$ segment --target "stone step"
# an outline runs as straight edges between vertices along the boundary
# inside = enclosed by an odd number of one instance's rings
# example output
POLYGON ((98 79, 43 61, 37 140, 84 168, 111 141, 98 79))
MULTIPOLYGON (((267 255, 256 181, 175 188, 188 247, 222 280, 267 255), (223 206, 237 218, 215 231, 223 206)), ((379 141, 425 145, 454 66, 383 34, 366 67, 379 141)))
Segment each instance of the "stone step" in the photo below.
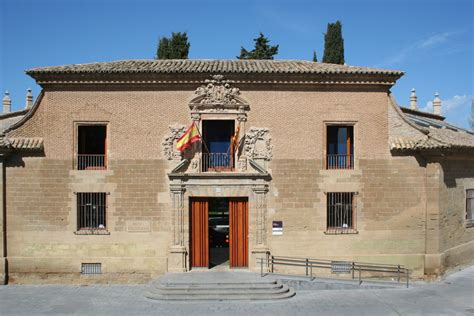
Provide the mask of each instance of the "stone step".
POLYGON ((160 289, 179 290, 194 289, 198 290, 215 289, 219 289, 223 290, 228 289, 263 289, 261 290, 277 288, 282 286, 282 282, 278 281, 263 283, 264 282, 255 283, 200 283, 172 283, 156 284, 154 288, 160 289))
POLYGON ((289 298, 295 295, 295 291, 287 285, 278 280, 273 278, 265 279, 254 273, 224 273, 220 272, 200 273, 194 273, 167 274, 159 279, 152 282, 145 295, 148 298, 158 300, 179 300, 183 301, 190 300, 276 300, 289 298))
POLYGON ((267 293, 263 292, 259 293, 206 293, 166 294, 162 294, 154 292, 149 292, 145 293, 145 297, 150 299, 161 300, 179 300, 183 301, 188 300, 277 300, 290 298, 295 295, 295 291, 290 288, 286 288, 285 291, 278 293, 267 293))
POLYGON ((225 289, 217 288, 184 288, 180 289, 160 288, 151 291, 159 294, 166 295, 177 295, 181 294, 186 295, 216 294, 223 294, 227 295, 240 294, 260 294, 264 293, 269 294, 275 294, 280 293, 287 292, 289 288, 287 285, 282 285, 275 288, 267 289, 269 288, 262 288, 258 289, 252 288, 229 288, 225 289))

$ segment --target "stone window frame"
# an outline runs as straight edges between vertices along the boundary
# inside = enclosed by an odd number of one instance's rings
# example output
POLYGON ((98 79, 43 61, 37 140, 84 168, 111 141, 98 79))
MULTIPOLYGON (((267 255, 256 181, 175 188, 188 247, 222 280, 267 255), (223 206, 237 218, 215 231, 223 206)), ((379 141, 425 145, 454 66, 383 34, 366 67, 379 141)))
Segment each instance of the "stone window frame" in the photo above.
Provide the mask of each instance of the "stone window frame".
POLYGON ((323 134, 322 151, 323 154, 322 159, 321 169, 327 172, 353 172, 359 168, 358 160, 359 152, 358 148, 361 147, 358 145, 359 141, 358 132, 359 134, 358 121, 356 120, 327 120, 323 122, 323 129, 322 136, 323 134), (327 131, 329 126, 352 126, 353 128, 353 168, 343 169, 327 169, 327 146, 328 136, 327 131))
POLYGON ((109 226, 110 221, 109 208, 109 200, 110 192, 100 191, 93 191, 92 190, 88 191, 74 192, 75 200, 74 216, 75 220, 75 230, 74 235, 110 235, 109 226), (105 201, 105 220, 106 224, 105 228, 101 229, 100 228, 94 229, 89 228, 87 229, 79 229, 78 216, 79 212, 77 200, 78 198, 78 193, 104 193, 106 198, 105 201))
POLYGON ((358 220, 357 220, 359 212, 358 208, 359 202, 359 192, 351 190, 332 190, 330 191, 325 191, 324 194, 325 198, 324 199, 325 219, 324 223, 325 227, 324 234, 327 235, 337 235, 358 234, 359 232, 357 226, 358 220), (353 193, 353 208, 352 227, 345 229, 329 229, 327 225, 328 209, 327 197, 329 193, 353 193))
POLYGON ((93 121, 79 120, 73 122, 73 153, 72 166, 72 170, 92 172, 96 171, 101 172, 108 170, 110 170, 108 160, 110 156, 110 121, 93 121), (79 170, 77 167, 78 162, 79 142, 78 138, 79 136, 79 126, 105 126, 106 128, 105 158, 107 162, 104 169, 88 170, 79 170))
MULTIPOLYGON (((465 201, 464 220, 466 228, 469 228, 474 227, 474 218, 469 219, 467 218, 468 212, 468 200, 470 199, 472 204, 470 205, 474 205, 474 188, 466 188, 464 194, 465 192, 465 201), (469 196, 469 191, 472 191, 472 196, 469 196)), ((474 214, 471 214, 471 216, 472 218, 474 214)))

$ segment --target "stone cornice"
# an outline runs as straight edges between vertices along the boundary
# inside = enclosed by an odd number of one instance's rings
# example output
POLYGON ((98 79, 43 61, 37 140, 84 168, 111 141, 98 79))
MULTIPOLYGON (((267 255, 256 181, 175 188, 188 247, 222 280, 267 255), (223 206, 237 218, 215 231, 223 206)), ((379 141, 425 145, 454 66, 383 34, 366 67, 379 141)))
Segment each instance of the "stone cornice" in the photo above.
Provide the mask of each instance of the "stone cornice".
POLYGON ((262 85, 267 84, 296 85, 375 85, 392 86, 400 76, 396 75, 368 74, 246 74, 224 73, 204 73, 200 74, 64 74, 60 75, 48 74, 36 74, 35 78, 38 84, 42 86, 55 85, 122 85, 126 84, 149 85, 200 85, 212 75, 219 74, 224 75, 226 79, 232 80, 236 84, 243 84, 262 85))

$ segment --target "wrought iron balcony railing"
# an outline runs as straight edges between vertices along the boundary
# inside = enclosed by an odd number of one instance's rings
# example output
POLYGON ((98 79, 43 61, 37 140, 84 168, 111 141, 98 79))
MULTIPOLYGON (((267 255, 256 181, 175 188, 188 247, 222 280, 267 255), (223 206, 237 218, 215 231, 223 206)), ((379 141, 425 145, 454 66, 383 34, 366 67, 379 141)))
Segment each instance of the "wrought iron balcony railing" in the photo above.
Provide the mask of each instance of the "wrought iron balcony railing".
POLYGON ((106 156, 104 155, 90 154, 78 154, 77 157, 77 170, 103 170, 107 169, 106 162, 106 156))
POLYGON ((327 155, 326 164, 326 168, 329 169, 354 169, 354 159, 353 155, 335 154, 329 154, 327 155))
POLYGON ((201 153, 201 171, 204 172, 215 171, 219 172, 226 171, 234 171, 235 169, 234 158, 232 154, 226 153, 201 153))

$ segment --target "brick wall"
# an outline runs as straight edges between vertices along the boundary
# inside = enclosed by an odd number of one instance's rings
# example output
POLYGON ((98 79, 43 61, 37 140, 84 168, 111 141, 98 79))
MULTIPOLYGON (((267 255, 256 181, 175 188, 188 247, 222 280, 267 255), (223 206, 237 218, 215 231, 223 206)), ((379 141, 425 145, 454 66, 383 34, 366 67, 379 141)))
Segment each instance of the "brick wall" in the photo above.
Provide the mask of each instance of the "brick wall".
MULTIPOLYGON (((17 282, 75 280, 79 282, 90 282, 79 277, 80 262, 103 262, 105 275, 97 282, 144 280, 164 272, 172 236, 172 218, 167 175, 174 163, 163 160, 161 141, 173 123, 186 124, 190 122, 188 102, 194 97, 195 86, 147 88, 139 89, 127 85, 115 89, 47 90, 34 116, 8 136, 40 136, 44 138, 45 156, 13 156, 7 162, 7 224, 11 279, 17 282), (92 121, 108 123, 109 171, 74 171, 73 164, 75 145, 75 123, 92 121), (73 234, 76 228, 75 192, 88 191, 108 192, 108 228, 111 235, 97 236, 81 236, 73 234)), ((385 87, 259 86, 241 85, 241 95, 250 105, 246 127, 265 127, 270 129, 274 151, 269 170, 272 176, 267 204, 267 232, 268 248, 275 254, 407 264, 420 277, 424 272, 424 253, 436 253, 473 240, 472 231, 458 231, 461 188, 472 182, 474 175, 462 175, 471 165, 454 163, 444 166, 444 186, 436 168, 428 170, 419 158, 411 156, 392 156, 388 148, 388 123, 389 109, 385 87), (355 170, 324 170, 326 124, 341 121, 354 123, 355 170), (326 235, 326 192, 357 192, 357 234, 326 235), (271 236, 271 220, 283 220, 284 236, 271 236), (429 208, 435 195, 444 213, 440 223, 437 207, 429 208), (439 248, 435 238, 441 239, 439 248)), ((253 231, 257 223, 249 223, 253 231)))

